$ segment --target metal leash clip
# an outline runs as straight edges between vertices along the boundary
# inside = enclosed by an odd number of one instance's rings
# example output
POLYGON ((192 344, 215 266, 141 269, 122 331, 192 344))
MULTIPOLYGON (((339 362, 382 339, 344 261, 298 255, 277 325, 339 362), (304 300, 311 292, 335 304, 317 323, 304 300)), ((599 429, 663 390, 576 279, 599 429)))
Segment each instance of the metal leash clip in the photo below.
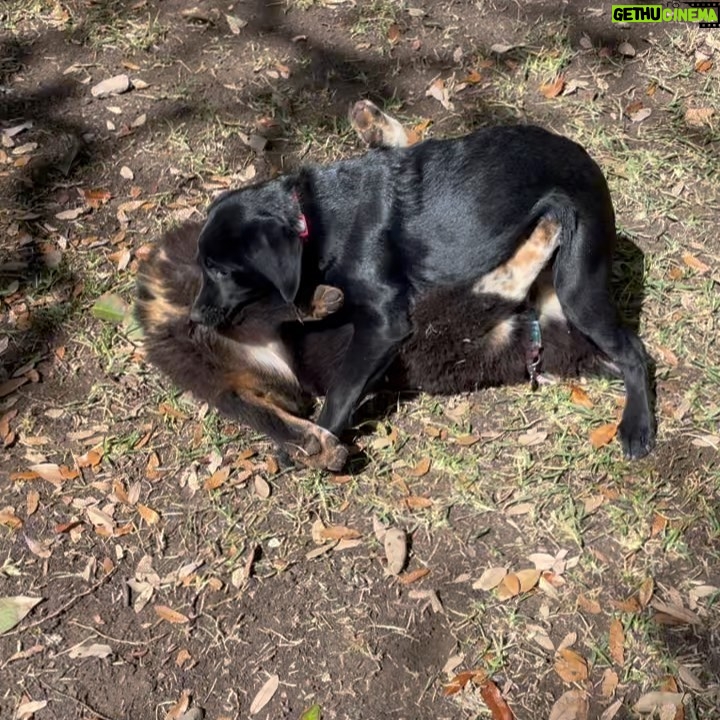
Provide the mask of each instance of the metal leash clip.
POLYGON ((539 386, 538 376, 539 378, 539 370, 542 360, 542 337, 540 323, 536 315, 530 322, 530 344, 527 355, 527 368, 530 380, 531 388, 535 392, 539 386))

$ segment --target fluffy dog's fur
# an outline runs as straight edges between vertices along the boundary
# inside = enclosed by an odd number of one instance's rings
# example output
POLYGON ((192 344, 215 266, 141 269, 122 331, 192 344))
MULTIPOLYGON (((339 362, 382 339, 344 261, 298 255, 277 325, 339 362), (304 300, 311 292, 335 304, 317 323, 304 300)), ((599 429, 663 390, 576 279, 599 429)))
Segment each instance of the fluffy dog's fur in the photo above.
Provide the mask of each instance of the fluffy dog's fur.
MULTIPOLYGON (((577 143, 534 126, 488 128, 455 140, 430 140, 410 147, 373 150, 358 158, 302 169, 299 173, 228 193, 213 203, 200 235, 198 259, 204 278, 192 312, 195 321, 218 326, 254 300, 278 295, 287 303, 304 303, 319 282, 342 288, 346 305, 328 320, 351 325, 351 337, 328 391, 317 423, 336 435, 345 428, 360 398, 377 384, 413 330, 413 311, 424 299, 445 292, 500 294, 520 303, 524 296, 506 295, 500 267, 523 250, 525 241, 539 228, 552 227, 552 280, 559 310, 582 335, 592 340, 619 368, 625 381, 627 398, 619 434, 627 457, 640 458, 653 447, 655 426, 647 360, 641 339, 619 321, 608 286, 615 236, 614 212, 603 172, 577 143)), ((471 338, 488 337, 484 311, 471 314, 480 326, 463 326, 463 334, 471 338)), ((535 251, 529 243, 528 262, 535 251)))

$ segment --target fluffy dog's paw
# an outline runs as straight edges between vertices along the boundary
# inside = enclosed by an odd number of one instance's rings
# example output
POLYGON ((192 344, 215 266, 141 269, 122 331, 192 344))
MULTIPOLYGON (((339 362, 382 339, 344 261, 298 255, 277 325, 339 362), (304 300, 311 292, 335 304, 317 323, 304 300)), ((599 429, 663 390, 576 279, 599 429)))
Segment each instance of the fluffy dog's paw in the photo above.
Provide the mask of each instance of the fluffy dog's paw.
POLYGON ((321 319, 336 312, 343 306, 344 300, 344 293, 338 288, 327 285, 318 285, 314 293, 312 300, 311 313, 313 318, 317 319, 321 319))
POLYGON ((316 431, 306 436, 302 446, 295 446, 288 449, 288 453, 296 463, 310 468, 327 470, 331 472, 339 472, 344 468, 349 454, 347 448, 332 434, 318 427, 316 431))
POLYGON ((380 110, 375 104, 368 100, 361 100, 354 104, 349 111, 349 119, 353 128, 363 142, 370 147, 405 147, 408 143, 408 136, 405 130, 398 121, 380 110))

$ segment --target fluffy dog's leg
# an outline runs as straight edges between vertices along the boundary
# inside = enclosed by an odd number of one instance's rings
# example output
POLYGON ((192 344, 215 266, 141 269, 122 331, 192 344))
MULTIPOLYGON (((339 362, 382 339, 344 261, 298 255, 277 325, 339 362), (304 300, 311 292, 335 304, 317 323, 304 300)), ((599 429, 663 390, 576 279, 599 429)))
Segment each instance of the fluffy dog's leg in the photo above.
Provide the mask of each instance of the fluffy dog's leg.
POLYGON ((349 117, 351 125, 362 141, 370 147, 405 147, 410 144, 408 134, 399 121, 381 110, 369 100, 358 101, 349 111, 349 117))

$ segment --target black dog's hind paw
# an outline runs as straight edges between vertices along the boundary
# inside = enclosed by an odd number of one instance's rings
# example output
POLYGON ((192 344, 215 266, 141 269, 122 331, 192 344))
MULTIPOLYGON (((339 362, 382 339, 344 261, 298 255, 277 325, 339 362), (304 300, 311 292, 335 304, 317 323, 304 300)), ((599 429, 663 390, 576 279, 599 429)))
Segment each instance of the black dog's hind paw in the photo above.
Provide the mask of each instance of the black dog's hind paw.
POLYGON ((630 460, 636 460, 647 456, 651 451, 655 444, 655 432, 651 422, 647 418, 637 417, 635 418, 623 418, 618 430, 619 435, 625 457, 630 460))

